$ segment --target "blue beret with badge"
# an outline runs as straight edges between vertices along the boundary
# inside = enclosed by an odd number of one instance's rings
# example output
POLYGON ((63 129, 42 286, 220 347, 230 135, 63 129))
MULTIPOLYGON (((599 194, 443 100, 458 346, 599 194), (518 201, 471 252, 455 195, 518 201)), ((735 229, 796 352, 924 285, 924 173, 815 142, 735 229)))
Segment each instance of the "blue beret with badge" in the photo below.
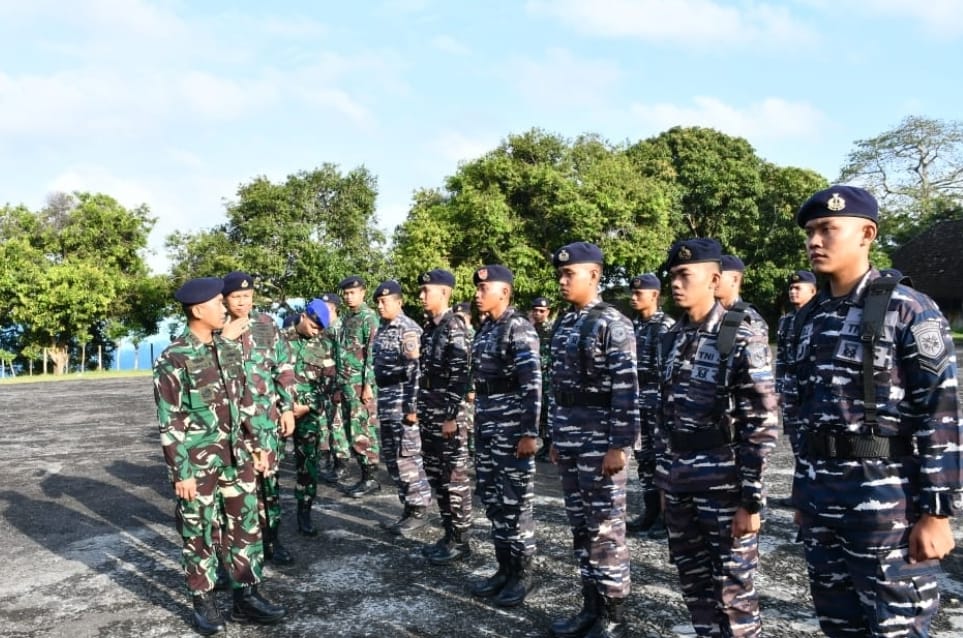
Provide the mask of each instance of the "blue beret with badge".
POLYGON ((320 299, 325 302, 334 305, 336 308, 341 306, 342 302, 341 297, 335 293, 325 293, 321 295, 320 299))
POLYGON ((665 268, 670 269, 677 266, 696 263, 713 262, 721 265, 722 259, 722 247, 716 240, 708 238, 695 238, 677 241, 670 248, 665 268))
POLYGON ((587 242, 581 241, 571 243, 561 247, 553 255, 552 262, 555 268, 559 268, 566 265, 586 263, 593 263, 601 265, 605 262, 602 250, 597 245, 587 242))
POLYGON ((476 286, 484 282, 503 282, 513 286, 514 282, 514 276, 511 270, 504 266, 499 264, 493 264, 481 267, 476 270, 473 275, 473 281, 476 286))
POLYGON ((734 255, 724 254, 721 259, 721 270, 726 271, 745 272, 745 264, 740 258, 734 255))
POLYGON ((807 270, 798 270, 789 275, 789 283, 790 285, 798 283, 806 283, 816 285, 816 278, 815 274, 807 270))
POLYGON ((869 191, 858 187, 842 185, 834 185, 811 196, 800 208, 796 217, 797 224, 801 227, 805 227, 806 223, 812 219, 828 217, 843 216, 864 218, 878 223, 879 208, 877 200, 869 191))
POLYGON ((661 290, 661 282, 655 274, 651 273, 646 273, 632 278, 630 281, 630 290, 661 290))
POLYGON ((327 304, 318 297, 309 301, 305 307, 304 314, 313 321, 323 328, 327 328, 330 324, 330 314, 327 304))
POLYGON ((449 271, 440 269, 434 269, 424 272, 419 276, 418 281, 419 285, 442 285, 454 288, 456 281, 454 274, 449 271))
POLYGON ((253 289, 254 280, 249 274, 239 271, 232 271, 223 277, 224 286, 222 292, 224 296, 240 290, 249 290, 253 289))
POLYGON ((549 308, 551 307, 550 303, 548 299, 542 296, 538 296, 532 301, 531 308, 549 308))
POLYGON ((376 299, 392 295, 401 295, 402 293, 400 284, 395 280, 386 280, 378 285, 373 296, 376 299))
POLYGON ((340 290, 344 290, 358 288, 365 288, 366 286, 364 279, 356 275, 352 275, 347 277, 346 277, 339 282, 338 287, 340 290))
POLYGON ((192 305, 204 303, 222 294, 224 286, 224 281, 220 278, 210 277, 192 279, 184 283, 174 294, 174 298, 183 305, 192 305))

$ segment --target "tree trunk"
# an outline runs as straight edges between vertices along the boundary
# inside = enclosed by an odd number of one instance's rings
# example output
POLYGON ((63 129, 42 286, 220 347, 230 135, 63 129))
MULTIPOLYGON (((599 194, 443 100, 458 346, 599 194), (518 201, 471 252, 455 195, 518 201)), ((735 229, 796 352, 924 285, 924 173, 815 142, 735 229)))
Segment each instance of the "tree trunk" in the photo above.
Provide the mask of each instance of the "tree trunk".
POLYGON ((53 373, 56 375, 62 375, 66 373, 69 362, 69 353, 67 347, 55 345, 47 349, 53 368, 53 373))

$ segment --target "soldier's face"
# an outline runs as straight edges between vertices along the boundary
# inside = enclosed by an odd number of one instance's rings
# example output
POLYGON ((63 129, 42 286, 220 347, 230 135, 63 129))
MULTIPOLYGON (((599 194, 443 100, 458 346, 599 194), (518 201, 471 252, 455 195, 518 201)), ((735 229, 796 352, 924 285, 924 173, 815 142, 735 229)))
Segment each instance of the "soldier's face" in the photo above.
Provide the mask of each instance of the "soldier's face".
POLYGON ((377 312, 381 318, 390 321, 397 317, 400 313, 402 308, 402 298, 398 295, 387 295, 377 298, 377 312))
POLYGON ((737 271, 723 271, 721 274, 716 294, 719 299, 731 299, 738 295, 741 281, 741 274, 737 271))
POLYGON ((714 299, 720 276, 718 268, 714 263, 697 263, 676 266, 670 269, 671 290, 673 299, 680 308, 688 309, 711 303, 714 299))
POLYGON ((253 306, 253 290, 239 290, 228 294, 225 298, 225 305, 229 314, 234 318, 247 318, 253 306))
POLYGON ((219 295, 206 302, 194 305, 192 311, 194 319, 208 328, 212 330, 218 330, 223 328, 225 324, 225 315, 226 309, 223 302, 223 297, 219 295))
POLYGON ((475 302, 480 312, 490 312, 496 308, 509 297, 510 291, 509 287, 503 282, 481 282, 476 287, 475 302))
POLYGON ((848 270, 865 260, 872 242, 875 238, 877 230, 875 224, 862 218, 852 217, 823 217, 809 220, 805 225, 807 254, 813 271, 819 274, 831 275, 848 270))
POLYGON ((549 308, 545 307, 533 307, 530 312, 530 317, 531 321, 535 324, 541 324, 548 320, 549 312, 549 308))
POLYGON ((351 309, 356 309, 363 303, 366 289, 361 287, 351 288, 342 290, 342 297, 346 306, 351 309))
POLYGON ((799 308, 807 303, 816 293, 816 288, 813 284, 807 283, 794 283, 789 286, 788 295, 790 303, 799 308))
POLYGON ((653 311, 657 306, 657 301, 659 292, 654 290, 632 290, 629 302, 631 307, 635 310, 640 313, 653 311))
POLYGON ((558 278, 561 295, 566 301, 577 304, 586 304, 596 297, 598 292, 598 285, 600 274, 598 265, 593 264, 575 264, 571 265, 565 265, 558 268, 558 278))
POLYGON ((325 302, 326 306, 328 307, 329 313, 330 322, 333 323, 338 317, 337 307, 334 303, 325 302))
POLYGON ((426 284, 419 287, 419 299, 424 309, 431 314, 437 314, 447 307, 448 299, 446 292, 451 290, 444 286, 432 284, 426 284))
POLYGON ((322 327, 304 313, 302 313, 300 320, 296 326, 296 331, 307 337, 312 338, 320 334, 322 327))

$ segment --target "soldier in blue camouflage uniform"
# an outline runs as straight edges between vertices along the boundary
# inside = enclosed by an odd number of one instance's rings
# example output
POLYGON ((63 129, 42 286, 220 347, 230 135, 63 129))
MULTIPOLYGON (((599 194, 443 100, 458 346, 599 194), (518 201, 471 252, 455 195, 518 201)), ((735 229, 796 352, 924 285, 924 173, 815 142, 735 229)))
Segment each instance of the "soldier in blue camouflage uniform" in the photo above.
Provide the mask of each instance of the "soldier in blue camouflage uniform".
POLYGON ((829 280, 812 301, 798 313, 791 372, 797 382, 800 444, 792 496, 803 538, 813 599, 822 630, 829 636, 926 637, 939 605, 939 561, 955 546, 949 519, 963 507, 963 447, 957 383, 957 364, 947 322, 931 298, 904 285, 896 285, 886 307, 882 333, 874 344, 862 323, 866 309, 886 300, 878 295, 881 275, 869 262, 869 249, 877 234, 878 205, 872 195, 861 188, 836 185, 813 195, 798 211, 797 222, 806 231, 806 248, 813 270, 829 280), (868 349, 873 355, 871 379, 862 376, 868 349))
POLYGON ((497 606, 512 607, 521 604, 532 587, 531 560, 535 552, 533 505, 539 413, 541 409, 541 378, 538 335, 530 322, 510 304, 514 279, 510 270, 501 265, 487 265, 475 271, 473 278, 476 288, 475 300, 479 310, 487 316, 474 339, 471 363, 476 396, 476 489, 492 527, 492 535, 498 566, 496 573, 474 586, 471 593, 480 597, 491 597, 497 606))
POLYGON ((336 376, 337 344, 326 331, 330 321, 327 305, 319 299, 312 299, 305 307, 297 324, 282 331, 281 335, 288 347, 295 375, 295 402, 294 407, 295 423, 294 442, 296 477, 295 495, 297 502, 297 518, 299 533, 314 537, 317 533, 311 520, 311 510, 316 493, 319 476, 318 462, 320 454, 321 438, 331 422, 333 407, 331 396, 335 389, 336 376))
POLYGON ((760 637, 761 621, 753 577, 758 564, 758 534, 763 500, 762 472, 777 439, 777 401, 771 367, 771 355, 765 332, 746 314, 738 326, 731 326, 730 353, 719 345, 728 313, 713 295, 720 279, 721 247, 712 239, 694 239, 674 243, 666 262, 674 301, 686 313, 664 336, 665 365, 662 380, 663 412, 655 442, 657 458, 656 483, 664 493, 664 515, 669 534, 670 557, 679 570, 681 589, 697 636, 760 637))
POLYGON ((469 329, 464 320, 449 308, 450 295, 455 284, 454 275, 447 270, 435 269, 419 275, 419 298, 428 316, 422 336, 418 404, 418 418, 421 430, 424 467, 438 504, 445 533, 435 544, 425 547, 424 552, 432 563, 442 565, 466 558, 470 553, 469 533, 471 525, 472 498, 469 471, 467 424, 465 414, 470 372, 470 352, 469 329))
MULTIPOLYGON (((331 396, 326 396, 329 417, 321 424, 324 426, 320 434, 320 448, 322 459, 322 465, 319 471, 319 479, 332 486, 339 486, 347 474, 347 463, 350 458, 350 449, 340 407, 334 403, 331 396)), ((339 312, 342 302, 340 297, 334 293, 324 293, 319 298, 328 307, 329 323, 323 335, 334 344, 339 344, 341 325, 339 312)), ((339 345, 331 345, 340 349, 339 345)))
POLYGON ((630 590, 629 554, 625 537, 627 454, 639 433, 638 390, 635 344, 631 322, 615 308, 600 301, 598 292, 603 264, 602 250, 592 244, 578 241, 556 250, 552 261, 558 272, 561 297, 572 305, 560 319, 552 339, 553 394, 549 399, 553 446, 551 455, 558 468, 582 582, 583 608, 574 617, 556 620, 551 626, 551 635, 564 638, 588 636, 595 638, 624 635, 623 604, 630 590))
POLYGON ((431 490, 424 470, 421 452, 421 437, 418 424, 416 403, 418 390, 421 328, 402 311, 402 297, 401 288, 397 281, 389 280, 378 285, 373 296, 381 320, 373 347, 373 368, 378 389, 377 396, 381 443, 381 455, 389 474, 397 486, 401 503, 404 509, 401 519, 385 528, 394 535, 405 535, 425 525, 427 521, 427 508, 431 501, 431 490))
POLYGON ((195 629, 204 636, 222 632, 226 627, 213 594, 218 561, 214 546, 219 545, 225 556, 234 590, 233 619, 269 624, 279 622, 286 610, 270 603, 258 592, 263 556, 261 529, 259 525, 256 472, 266 469, 266 456, 249 421, 255 410, 251 394, 246 390, 242 347, 237 340, 248 327, 247 319, 226 321, 222 295, 223 281, 219 277, 189 280, 174 293, 187 315, 187 330, 167 347, 154 364, 153 376, 161 443, 176 497, 176 522, 184 544, 182 555, 187 584, 193 599, 195 629))
MULTIPOLYGON (((468 389, 460 415, 464 417, 468 439, 469 464, 473 464, 475 453, 475 438, 474 434, 475 412, 475 395, 473 383, 469 381, 468 389)), ((469 343, 473 342, 475 334, 475 329, 472 321, 471 306, 471 302, 459 302, 453 306, 453 312, 462 318, 467 328, 468 337, 469 343)))
POLYGON ((280 542, 279 533, 281 518, 279 471, 284 449, 284 438, 293 435, 295 423, 293 409, 294 373, 286 343, 280 336, 277 325, 271 316, 253 310, 254 282, 251 276, 243 272, 235 271, 225 275, 223 293, 225 306, 232 319, 249 319, 250 329, 241 334, 240 341, 244 356, 244 364, 249 390, 254 400, 255 414, 250 418, 252 428, 259 440, 261 448, 266 451, 267 469, 257 474, 260 518, 265 558, 280 566, 294 563, 293 557, 280 542))
POLYGON ((673 319, 661 311, 659 304, 661 282, 655 274, 647 273, 633 278, 630 282, 630 305, 638 314, 633 320, 636 348, 639 385, 640 436, 633 450, 637 464, 639 478, 643 494, 644 512, 627 522, 627 530, 644 533, 650 539, 664 539, 667 535, 661 509, 661 496, 655 484, 655 454, 653 438, 661 406, 660 377, 663 369, 662 352, 662 337, 674 323, 673 319))
MULTIPOLYGON (((544 402, 551 392, 551 339, 552 327, 550 303, 546 297, 540 296, 533 299, 529 317, 540 339, 540 363, 542 378, 542 396, 544 402)), ((541 440, 541 445, 535 457, 536 461, 548 461, 551 448, 551 434, 548 424, 548 412, 547 405, 543 404, 543 408, 540 413, 539 428, 539 436, 541 440)))
MULTIPOLYGON (((718 287, 715 295, 725 309, 731 309, 739 302, 743 302, 741 295, 741 286, 744 278, 745 264, 739 257, 729 254, 723 254, 721 262, 721 274, 718 287)), ((769 325, 756 308, 750 304, 745 304, 749 319, 759 330, 764 330, 768 338, 769 325)))
POLYGON ((816 277, 811 271, 799 270, 790 275, 788 285, 788 295, 792 309, 780 317, 777 327, 776 340, 775 375, 776 392, 781 398, 780 406, 782 415, 783 430, 789 441, 794 454, 798 454, 798 444, 794 425, 797 417, 792 408, 797 404, 795 384, 792 377, 788 375, 790 356, 790 345, 793 334, 793 321, 796 314, 816 293, 816 277))

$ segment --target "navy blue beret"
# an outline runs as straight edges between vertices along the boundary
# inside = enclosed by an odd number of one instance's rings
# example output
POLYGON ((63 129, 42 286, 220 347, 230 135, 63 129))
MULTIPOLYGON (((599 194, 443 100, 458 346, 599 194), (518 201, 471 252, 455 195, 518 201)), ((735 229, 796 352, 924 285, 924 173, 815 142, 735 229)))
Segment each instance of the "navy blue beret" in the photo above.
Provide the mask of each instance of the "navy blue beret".
POLYGON ((661 290, 661 282, 655 274, 651 273, 647 273, 634 277, 630 282, 630 290, 661 290))
POLYGON ((184 283, 174 294, 174 298, 183 305, 193 305, 206 302, 222 294, 224 286, 224 281, 220 278, 210 277, 192 279, 184 283))
POLYGON ((324 302, 332 304, 336 307, 340 307, 342 303, 341 297, 334 293, 323 293, 320 298, 324 302))
POLYGON ((554 254, 552 260, 554 267, 558 268, 564 265, 587 263, 595 263, 600 265, 604 263, 603 254, 601 250, 597 245, 581 241, 568 244, 558 249, 554 254))
POLYGON ((724 254, 721 259, 721 271, 731 271, 744 272, 745 268, 745 265, 741 259, 734 255, 724 254))
POLYGON ((400 283, 394 280, 386 280, 378 285, 373 297, 376 299, 387 296, 394 295, 401 295, 402 293, 400 283))
POLYGON ((790 285, 797 283, 806 283, 816 285, 816 279, 815 274, 807 270, 798 270, 790 275, 789 280, 790 285))
POLYGON ((532 302, 532 308, 550 308, 550 303, 547 298, 540 296, 535 298, 532 302))
POLYGON ((503 282, 513 286, 514 282, 514 276, 511 270, 504 266, 499 264, 493 264, 484 266, 476 270, 473 276, 473 281, 476 286, 483 282, 503 282))
POLYGON ((449 271, 442 269, 432 269, 421 274, 418 279, 419 285, 442 285, 450 287, 454 287, 456 282, 454 274, 449 271))
POLYGON ((239 271, 233 271, 224 276, 223 280, 224 284, 222 294, 227 295, 240 290, 246 290, 253 289, 254 279, 246 273, 239 271))
POLYGON ((721 264, 722 258, 722 247, 715 239, 701 238, 676 241, 669 250, 669 254, 665 266, 668 270, 679 265, 694 263, 713 262, 721 264))
POLYGON ((467 314, 471 314, 471 306, 470 302, 461 302, 454 305, 454 312, 467 314))
POLYGON ((314 298, 305 307, 304 314, 310 319, 319 325, 323 328, 327 328, 330 323, 330 314, 327 304, 319 298, 314 298))
POLYGON ((873 195, 866 190, 858 187, 839 185, 834 185, 811 196, 800 208, 796 217, 797 224, 801 227, 805 227, 806 223, 812 219, 825 217, 842 216, 866 218, 877 224, 879 210, 877 201, 873 195))
POLYGON ((352 275, 341 280, 338 285, 339 290, 343 290, 357 288, 365 288, 366 286, 364 279, 356 275, 352 275))

